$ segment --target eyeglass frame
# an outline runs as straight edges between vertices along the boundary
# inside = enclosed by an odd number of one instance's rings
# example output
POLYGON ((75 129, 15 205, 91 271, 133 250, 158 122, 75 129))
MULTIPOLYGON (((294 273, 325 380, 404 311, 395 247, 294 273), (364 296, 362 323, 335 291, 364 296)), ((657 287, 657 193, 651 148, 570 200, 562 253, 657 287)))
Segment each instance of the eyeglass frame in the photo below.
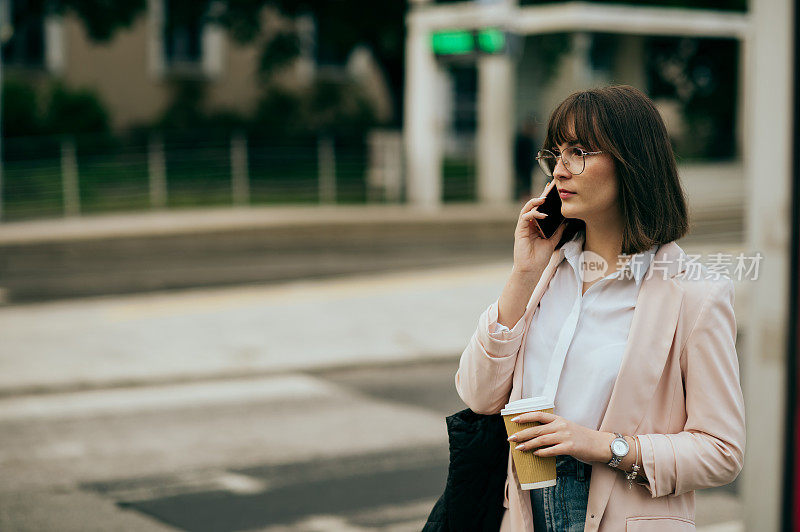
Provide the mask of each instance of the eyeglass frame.
MULTIPOLYGON (((581 151, 581 157, 584 163, 581 171, 577 173, 572 172, 568 165, 562 160, 565 168, 573 175, 580 175, 585 169, 585 155, 594 155, 604 153, 603 151, 588 152, 577 146, 571 146, 566 149, 573 149, 581 151)), ((541 161, 543 152, 549 152, 556 160, 562 158, 561 152, 557 155, 549 149, 542 149, 537 152, 536 158, 539 167, 547 177, 553 177, 553 172, 547 173, 542 165, 541 161)))

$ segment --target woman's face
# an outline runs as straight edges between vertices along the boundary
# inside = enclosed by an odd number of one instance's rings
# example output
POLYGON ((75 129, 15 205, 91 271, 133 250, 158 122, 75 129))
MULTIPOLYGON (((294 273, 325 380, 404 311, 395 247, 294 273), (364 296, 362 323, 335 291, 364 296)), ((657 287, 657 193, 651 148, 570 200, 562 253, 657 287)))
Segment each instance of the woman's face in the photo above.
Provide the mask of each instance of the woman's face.
MULTIPOLYGON (((576 218, 587 222, 608 220, 618 217, 618 182, 613 159, 610 154, 601 153, 594 155, 586 155, 584 171, 577 175, 573 175, 564 165, 560 158, 552 174, 560 194, 563 190, 575 193, 567 196, 561 195, 562 207, 561 212, 567 218, 576 218)), ((577 146, 586 152, 594 151, 579 142, 565 143, 555 147, 558 154, 571 146, 577 146)))

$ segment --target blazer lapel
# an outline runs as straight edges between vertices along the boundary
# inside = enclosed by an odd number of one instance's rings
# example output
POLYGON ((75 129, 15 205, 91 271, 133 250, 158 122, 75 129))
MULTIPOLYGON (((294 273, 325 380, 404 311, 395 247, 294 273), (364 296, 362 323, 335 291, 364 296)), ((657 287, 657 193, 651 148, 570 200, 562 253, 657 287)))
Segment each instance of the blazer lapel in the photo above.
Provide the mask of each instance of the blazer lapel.
MULTIPOLYGON (((599 430, 633 435, 640 425, 653 396, 670 351, 679 316, 683 298, 683 289, 670 278, 684 270, 685 253, 674 241, 661 246, 656 253, 640 288, 626 346, 622 358, 621 367, 599 430)), ((603 466, 593 467, 588 504, 597 514, 591 523, 599 523, 610 496, 611 490, 619 472, 603 466)))

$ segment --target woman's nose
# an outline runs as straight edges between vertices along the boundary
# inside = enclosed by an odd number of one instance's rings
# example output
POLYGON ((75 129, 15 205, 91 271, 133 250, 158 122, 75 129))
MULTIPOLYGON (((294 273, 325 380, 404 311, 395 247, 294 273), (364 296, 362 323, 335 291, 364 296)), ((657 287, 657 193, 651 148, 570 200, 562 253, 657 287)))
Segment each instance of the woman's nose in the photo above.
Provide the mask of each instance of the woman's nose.
POLYGON ((572 176, 571 172, 567 169, 561 157, 556 159, 556 165, 553 171, 553 177, 563 177, 568 178, 572 176))

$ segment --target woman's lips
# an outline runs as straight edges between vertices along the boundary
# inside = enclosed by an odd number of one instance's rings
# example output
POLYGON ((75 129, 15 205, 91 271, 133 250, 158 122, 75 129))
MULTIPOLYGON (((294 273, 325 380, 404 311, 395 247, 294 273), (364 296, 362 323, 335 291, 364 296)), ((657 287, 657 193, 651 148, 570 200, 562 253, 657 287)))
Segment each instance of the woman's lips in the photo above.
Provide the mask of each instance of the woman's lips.
POLYGON ((570 197, 575 195, 576 194, 572 192, 560 191, 559 190, 559 195, 562 199, 570 197))

